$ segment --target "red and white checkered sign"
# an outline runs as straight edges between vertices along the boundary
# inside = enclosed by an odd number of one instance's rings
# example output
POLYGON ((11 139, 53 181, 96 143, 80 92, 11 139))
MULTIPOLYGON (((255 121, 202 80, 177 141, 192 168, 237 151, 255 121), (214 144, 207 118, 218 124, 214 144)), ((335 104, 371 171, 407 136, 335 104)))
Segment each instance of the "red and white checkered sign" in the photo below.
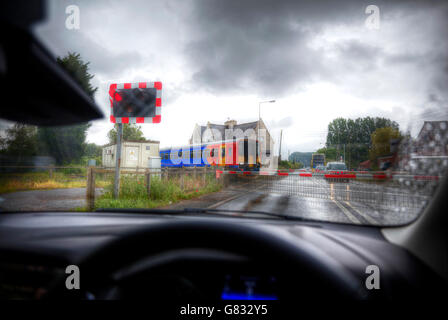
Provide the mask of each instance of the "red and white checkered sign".
POLYGON ((113 123, 161 123, 162 89, 162 82, 137 82, 135 83, 131 83, 111 84, 109 90, 110 101, 111 111, 110 121, 113 123), (156 88, 155 113, 155 117, 117 117, 113 115, 114 110, 113 108, 114 100, 116 97, 116 90, 123 89, 131 89, 135 88, 156 88))

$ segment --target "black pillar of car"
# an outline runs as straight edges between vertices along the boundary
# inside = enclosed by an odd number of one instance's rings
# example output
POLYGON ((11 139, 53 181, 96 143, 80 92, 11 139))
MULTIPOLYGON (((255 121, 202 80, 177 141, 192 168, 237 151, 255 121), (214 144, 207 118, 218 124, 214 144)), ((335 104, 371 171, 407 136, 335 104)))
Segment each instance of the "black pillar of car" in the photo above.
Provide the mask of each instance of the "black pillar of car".
POLYGON ((67 125, 80 123, 102 118, 103 114, 93 101, 62 67, 58 65, 55 59, 39 42, 31 32, 31 25, 44 19, 45 13, 44 1, 2 1, 0 7, 0 118, 27 124, 46 126, 67 125))

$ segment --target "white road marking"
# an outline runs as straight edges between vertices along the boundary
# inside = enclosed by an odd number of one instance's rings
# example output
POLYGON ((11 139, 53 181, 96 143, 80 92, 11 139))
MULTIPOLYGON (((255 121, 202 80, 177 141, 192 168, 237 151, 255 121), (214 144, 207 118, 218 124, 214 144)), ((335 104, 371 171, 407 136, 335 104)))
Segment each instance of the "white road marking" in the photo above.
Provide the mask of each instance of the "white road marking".
POLYGON ((250 192, 245 192, 247 193, 238 194, 232 197, 225 199, 207 207, 206 209, 213 209, 218 207, 228 202, 236 199, 245 195, 250 192))
POLYGON ((349 212, 349 210, 344 207, 339 201, 332 199, 332 200, 341 210, 348 218, 348 219, 354 223, 359 224, 361 224, 361 221, 356 218, 353 214, 349 212))
POLYGON ((332 201, 336 201, 334 199, 334 188, 333 183, 330 183, 330 198, 332 201))
POLYGON ((370 223, 372 224, 376 224, 377 226, 378 222, 375 219, 367 214, 363 213, 356 208, 349 203, 351 202, 346 201, 345 203, 349 206, 360 215, 364 218, 370 223))

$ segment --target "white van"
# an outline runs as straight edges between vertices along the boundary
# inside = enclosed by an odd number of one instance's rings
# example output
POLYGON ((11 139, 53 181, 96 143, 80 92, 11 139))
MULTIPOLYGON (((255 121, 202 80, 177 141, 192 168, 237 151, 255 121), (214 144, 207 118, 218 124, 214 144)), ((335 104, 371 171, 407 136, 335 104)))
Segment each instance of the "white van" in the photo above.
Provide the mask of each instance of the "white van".
POLYGON ((327 162, 326 169, 327 171, 332 170, 341 170, 343 171, 348 170, 346 164, 343 162, 329 162, 328 164, 327 162))

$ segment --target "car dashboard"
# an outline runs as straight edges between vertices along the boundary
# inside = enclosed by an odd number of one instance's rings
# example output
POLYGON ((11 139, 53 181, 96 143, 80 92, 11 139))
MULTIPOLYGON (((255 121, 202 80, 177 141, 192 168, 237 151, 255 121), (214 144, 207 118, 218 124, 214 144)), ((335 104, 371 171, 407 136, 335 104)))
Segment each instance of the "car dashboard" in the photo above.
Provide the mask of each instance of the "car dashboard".
MULTIPOLYGON (((71 265, 82 265, 83 261, 93 253, 112 242, 118 242, 125 235, 144 226, 181 221, 204 223, 223 223, 237 226, 246 225, 266 233, 288 238, 292 242, 305 243, 335 262, 334 266, 342 269, 359 282, 359 288, 364 289, 367 277, 366 268, 371 265, 377 266, 381 272, 380 289, 360 290, 358 298, 387 300, 416 298, 446 287, 446 283, 423 263, 405 250, 386 241, 378 228, 329 223, 284 221, 280 219, 254 219, 200 215, 158 215, 106 213, 83 213, 53 212, 49 213, 3 213, 0 218, 0 299, 46 299, 59 282, 67 277, 66 268, 71 265)), ((179 248, 157 254, 149 259, 144 255, 134 259, 126 259, 126 251, 120 252, 110 260, 104 273, 97 273, 94 281, 84 276, 81 268, 80 289, 60 294, 56 298, 96 300, 111 299, 147 299, 152 302, 158 299, 219 301, 226 300, 289 300, 306 295, 306 288, 313 285, 308 274, 302 270, 286 272, 287 262, 271 261, 269 255, 265 257, 266 264, 247 256, 219 248, 211 248, 205 245, 209 239, 203 238, 204 246, 179 248), (291 277, 297 278, 302 287, 292 286, 291 277)), ((143 243, 144 248, 159 247, 161 243, 143 243)), ((323 293, 327 290, 323 281, 317 290, 323 293)), ((186 240, 180 235, 172 241, 181 243, 186 240)))

